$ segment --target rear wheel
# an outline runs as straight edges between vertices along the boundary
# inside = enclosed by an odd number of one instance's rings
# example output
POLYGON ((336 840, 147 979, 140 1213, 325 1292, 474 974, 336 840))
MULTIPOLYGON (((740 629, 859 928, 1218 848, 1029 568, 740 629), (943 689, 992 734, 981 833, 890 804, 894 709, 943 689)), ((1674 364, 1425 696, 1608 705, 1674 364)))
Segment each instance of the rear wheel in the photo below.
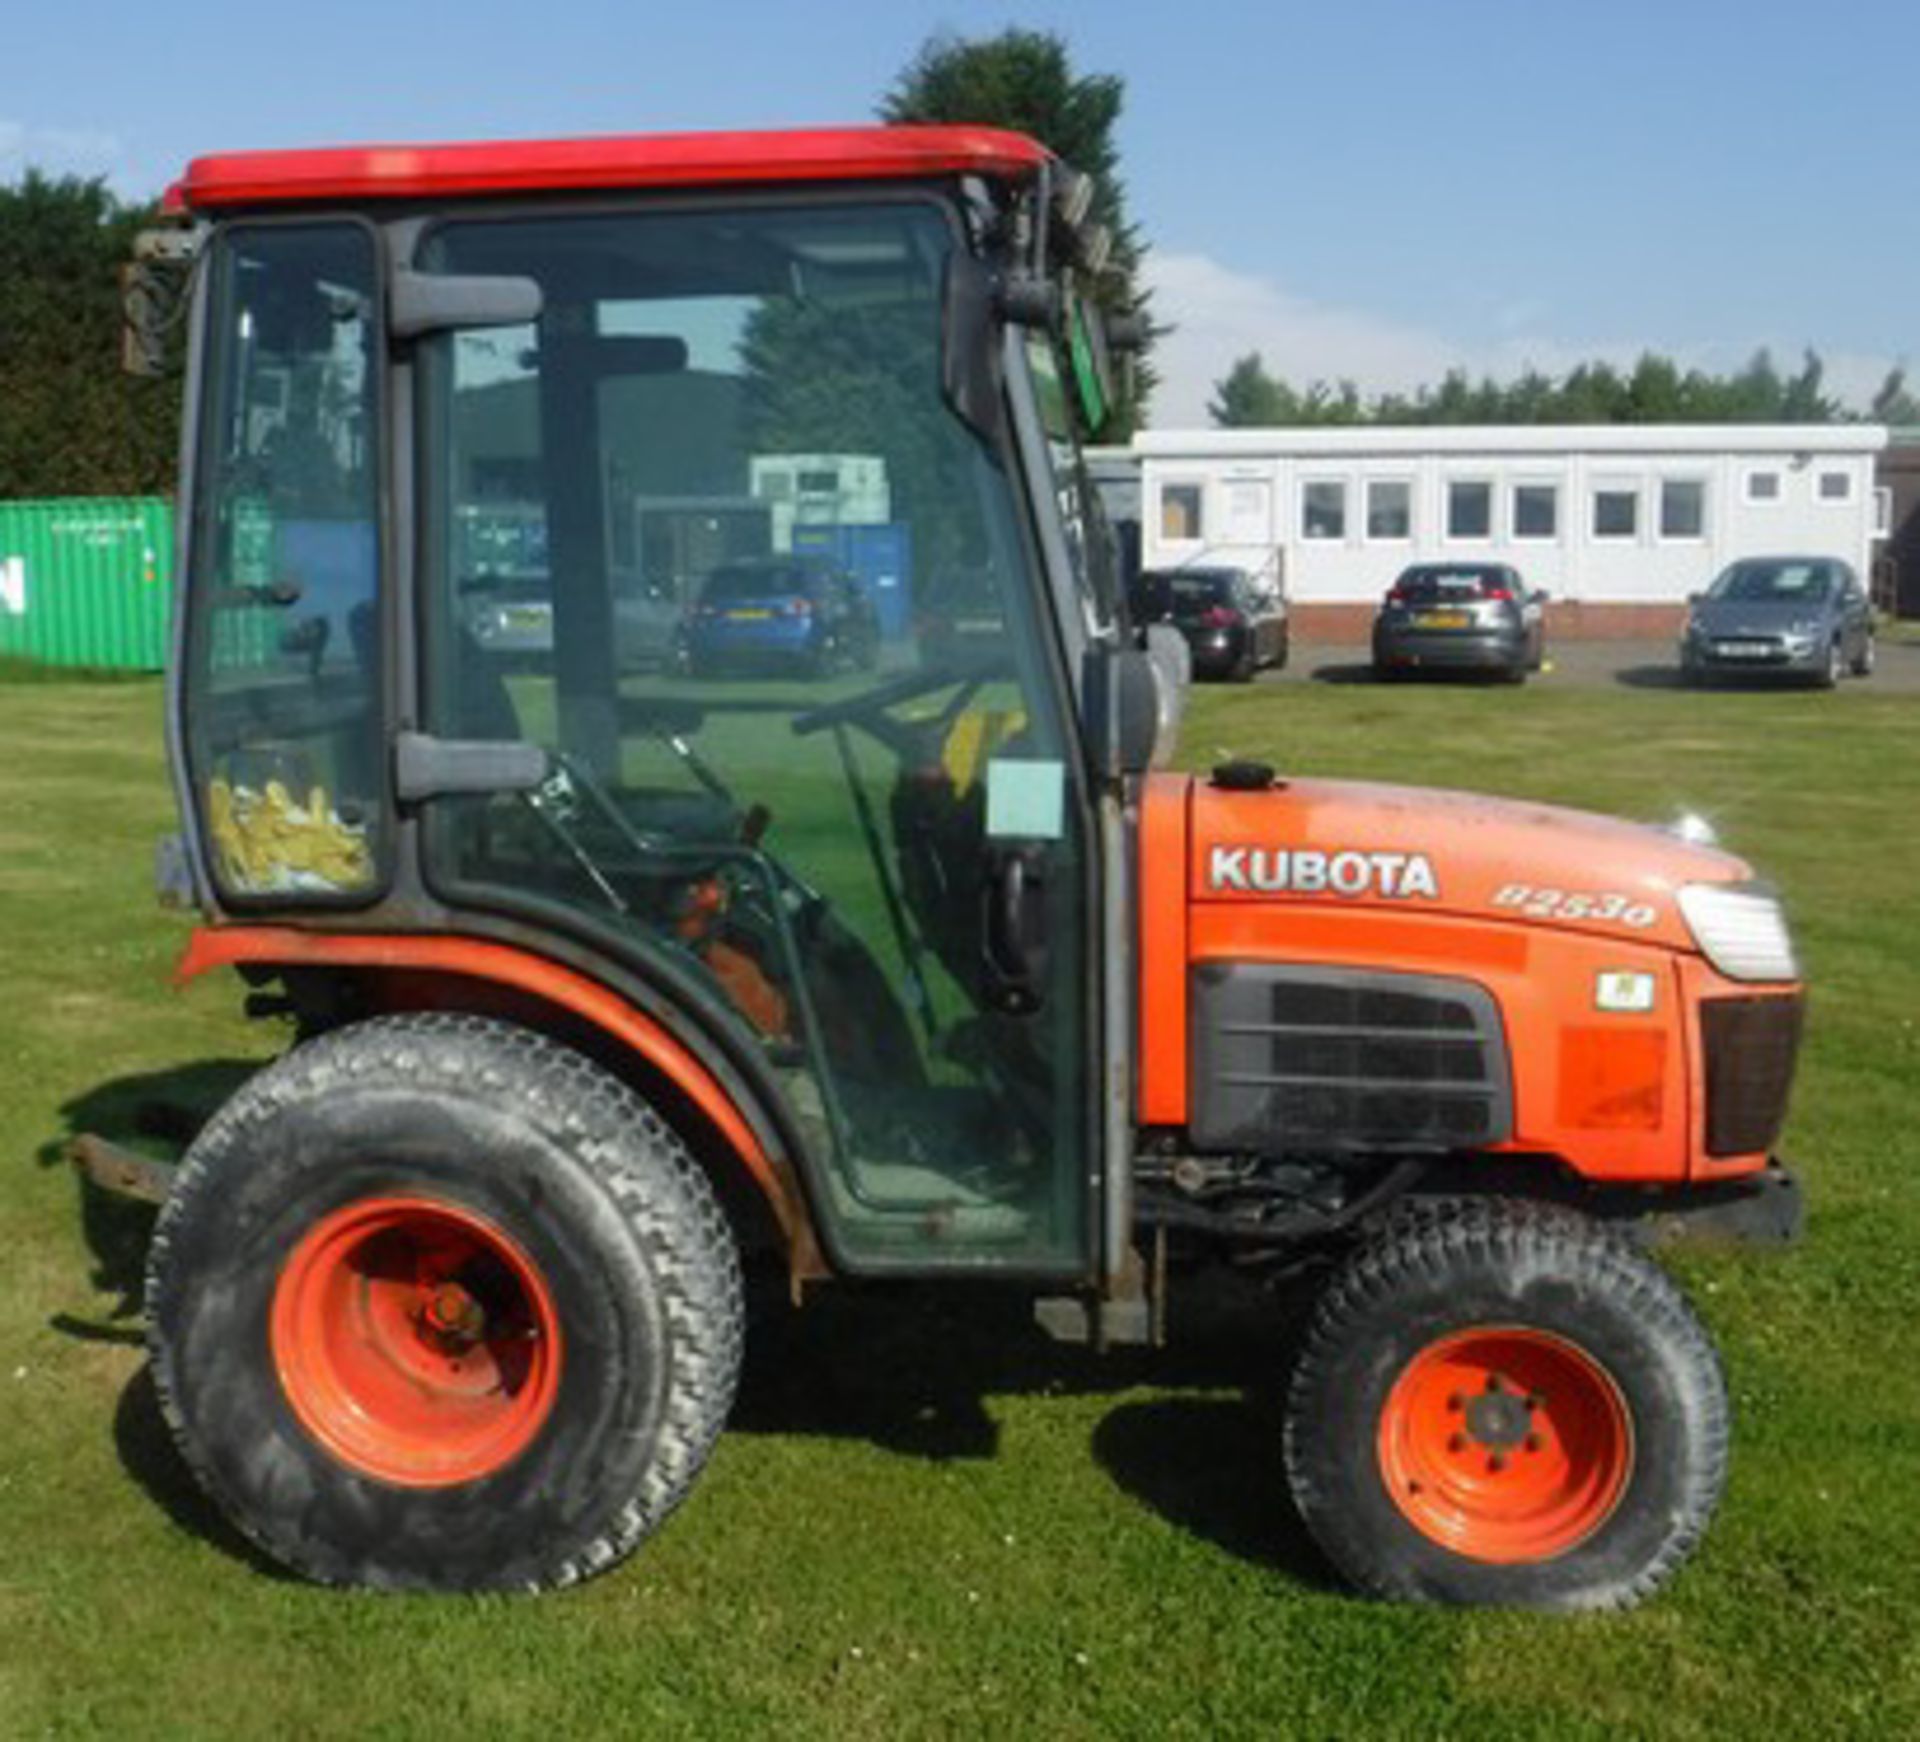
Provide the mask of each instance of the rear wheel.
POLYGON ((1851 668, 1854 675, 1863 678, 1871 676, 1876 667, 1876 637, 1870 630, 1862 639, 1860 650, 1853 660, 1851 668))
POLYGON ((1673 1282, 1641 1253, 1582 1218, 1557 1209, 1493 1200, 1405 1209, 1354 1257, 1325 1293, 1290 1390, 1285 1456, 1296 1502, 1309 1529, 1338 1568, 1358 1586, 1379 1596, 1540 1608, 1599 1608, 1631 1605, 1660 1585, 1690 1552, 1710 1517, 1724 1479, 1728 1422, 1724 1384, 1710 1342, 1673 1282))
POLYGON ((188 1464, 239 1525, 279 1561, 324 1582, 439 1589, 534 1588, 568 1583, 617 1562, 667 1516, 702 1467, 731 1403, 742 1343, 741 1293, 735 1246, 709 1186, 677 1138, 641 1100, 589 1061, 535 1033, 479 1018, 421 1015, 356 1024, 300 1047, 250 1081, 194 1143, 156 1230, 148 1278, 150 1339, 159 1396, 188 1464))

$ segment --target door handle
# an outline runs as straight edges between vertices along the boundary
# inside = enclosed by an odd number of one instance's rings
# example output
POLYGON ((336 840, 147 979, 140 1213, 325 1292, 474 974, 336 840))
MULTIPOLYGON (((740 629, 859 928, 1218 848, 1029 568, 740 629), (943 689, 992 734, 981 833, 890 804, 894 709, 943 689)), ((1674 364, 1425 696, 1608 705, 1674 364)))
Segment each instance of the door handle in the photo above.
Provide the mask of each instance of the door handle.
POLYGON ((1047 931, 1044 858, 1036 848, 990 849, 985 887, 982 938, 983 993, 984 1003, 1003 1014, 1028 1016, 1042 1008, 1049 955, 1047 931))

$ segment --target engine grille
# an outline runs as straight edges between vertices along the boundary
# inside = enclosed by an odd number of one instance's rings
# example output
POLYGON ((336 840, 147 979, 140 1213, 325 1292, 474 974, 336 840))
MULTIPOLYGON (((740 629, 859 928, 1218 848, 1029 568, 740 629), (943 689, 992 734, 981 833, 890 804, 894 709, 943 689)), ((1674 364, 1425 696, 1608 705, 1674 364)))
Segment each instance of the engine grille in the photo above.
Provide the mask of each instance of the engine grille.
POLYGON ((1204 963, 1193 971, 1190 1136, 1197 1148, 1274 1153, 1309 1150, 1428 1151, 1475 1147, 1504 1138, 1511 1128, 1511 1089, 1504 1038, 1494 1000, 1480 987, 1444 978, 1245 963, 1204 963))
POLYGON ((1804 1005, 1800 994, 1705 999, 1700 1007, 1705 1073, 1707 1151, 1712 1157, 1771 1151, 1784 1123, 1803 1025, 1804 1005))

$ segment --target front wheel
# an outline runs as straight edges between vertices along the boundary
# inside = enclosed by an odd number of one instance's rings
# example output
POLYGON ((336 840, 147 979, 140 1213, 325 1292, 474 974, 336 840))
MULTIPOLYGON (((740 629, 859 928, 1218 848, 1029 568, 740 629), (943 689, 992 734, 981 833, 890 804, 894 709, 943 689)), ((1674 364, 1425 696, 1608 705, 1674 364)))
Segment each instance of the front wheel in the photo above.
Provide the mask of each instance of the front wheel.
POLYGON ((1338 1569, 1364 1591, 1396 1598, 1546 1609, 1626 1607, 1652 1592, 1684 1561, 1706 1527, 1724 1481, 1728 1424, 1725 1387, 1711 1343, 1674 1283, 1643 1254, 1579 1215, 1526 1203, 1490 1200, 1403 1207, 1349 1262, 1323 1295, 1290 1391, 1285 1433, 1286 1461, 1295 1501, 1308 1528, 1338 1569))
POLYGON ((302 1045, 247 1083, 193 1144, 156 1229, 147 1281, 150 1345, 160 1402, 188 1464, 234 1520, 277 1560, 321 1582, 435 1590, 525 1589, 567 1584, 614 1564, 665 1519, 698 1474, 730 1408, 741 1353, 742 1303, 736 1249, 709 1185, 675 1135, 643 1101, 587 1059, 534 1032, 481 1018, 436 1015, 374 1019, 302 1045))
POLYGON ((1876 636, 1870 631, 1862 640, 1860 650, 1853 660, 1851 668, 1855 676, 1865 678, 1873 674, 1876 664, 1876 636))

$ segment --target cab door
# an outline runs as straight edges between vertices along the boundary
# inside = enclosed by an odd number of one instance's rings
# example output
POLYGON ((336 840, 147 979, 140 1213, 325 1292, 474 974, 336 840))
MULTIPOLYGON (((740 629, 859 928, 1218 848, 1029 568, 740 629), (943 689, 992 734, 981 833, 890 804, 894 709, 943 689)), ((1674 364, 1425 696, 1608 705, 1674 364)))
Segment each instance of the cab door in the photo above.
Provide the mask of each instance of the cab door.
POLYGON ((426 804, 427 876, 454 905, 527 917, 630 963, 684 1005, 743 1062, 801 1137, 814 1208, 831 1253, 847 1269, 1087 1272, 1096 1156, 1087 958, 1090 808, 1062 654, 1036 578, 1035 540, 1009 457, 951 411, 942 391, 942 285, 958 231, 943 203, 902 198, 460 217, 429 232, 418 261, 425 271, 532 278, 544 312, 526 327, 436 337, 422 351, 424 670, 427 725, 442 740, 509 739, 547 751, 547 776, 530 791, 441 794, 426 804), (832 589, 756 583, 815 563, 863 600, 872 635, 830 660, 809 616, 832 589), (649 642, 618 634, 617 599, 661 600, 678 622, 649 642))

